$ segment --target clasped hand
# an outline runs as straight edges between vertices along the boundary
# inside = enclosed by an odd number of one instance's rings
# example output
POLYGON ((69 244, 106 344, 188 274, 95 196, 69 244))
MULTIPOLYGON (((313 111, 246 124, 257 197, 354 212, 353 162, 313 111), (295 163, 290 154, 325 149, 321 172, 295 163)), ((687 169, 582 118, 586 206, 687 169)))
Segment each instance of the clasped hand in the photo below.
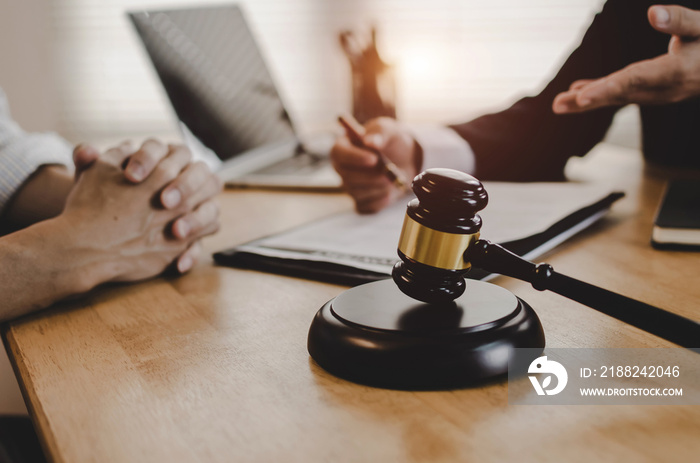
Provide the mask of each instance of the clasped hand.
POLYGON ((106 281, 133 281, 151 277, 163 272, 173 261, 178 271, 185 272, 193 266, 199 251, 198 239, 218 231, 218 207, 213 198, 222 190, 222 182, 201 162, 191 163, 191 153, 184 146, 166 145, 154 140, 148 140, 135 152, 128 142, 106 151, 102 156, 92 147, 79 145, 73 153, 76 167, 76 182, 67 199, 64 211, 58 218, 69 224, 73 237, 89 263, 84 270, 86 289, 106 281))

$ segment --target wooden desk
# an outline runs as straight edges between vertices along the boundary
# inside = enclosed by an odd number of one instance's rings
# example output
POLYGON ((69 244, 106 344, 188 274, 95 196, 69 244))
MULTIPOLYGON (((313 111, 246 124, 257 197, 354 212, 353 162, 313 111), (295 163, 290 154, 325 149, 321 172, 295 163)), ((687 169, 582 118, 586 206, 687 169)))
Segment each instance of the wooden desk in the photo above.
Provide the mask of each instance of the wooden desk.
MULTIPOLYGON (((307 329, 316 310, 344 287, 242 270, 215 267, 207 260, 184 278, 102 289, 82 300, 65 303, 41 314, 9 324, 3 334, 47 450, 56 462, 337 461, 697 461, 700 449, 700 407, 626 406, 508 406, 506 384, 444 392, 400 392, 370 388, 335 379, 315 365, 306 352, 307 329)), ((545 256, 558 270, 700 320, 699 254, 655 251, 649 245, 651 222, 664 182, 644 173, 638 154, 621 148, 602 147, 571 173, 576 177, 597 177, 624 187, 629 194, 606 219, 545 256)), ((204 244, 211 252, 351 207, 349 199, 341 195, 288 194, 250 191, 228 191, 222 196, 223 230, 204 244)), ((549 347, 667 347, 671 344, 551 293, 539 293, 523 283, 499 277, 496 281, 513 291, 535 307, 545 328, 549 347)))

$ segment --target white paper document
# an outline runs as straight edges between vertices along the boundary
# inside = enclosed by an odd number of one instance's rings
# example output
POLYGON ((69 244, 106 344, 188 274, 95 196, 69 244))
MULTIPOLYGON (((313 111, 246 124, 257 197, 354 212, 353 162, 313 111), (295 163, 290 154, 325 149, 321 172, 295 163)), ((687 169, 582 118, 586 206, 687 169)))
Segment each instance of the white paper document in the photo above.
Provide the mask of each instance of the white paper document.
MULTIPOLYGON (((360 215, 353 212, 343 213, 237 247, 239 251, 280 258, 330 262, 389 275, 393 265, 398 259, 396 251, 408 200, 413 199, 407 196, 381 212, 370 215, 360 215)), ((489 196, 488 206, 479 213, 484 221, 480 237, 498 243, 504 243, 528 237, 542 232, 572 213, 597 202, 610 194, 609 186, 571 183, 515 183, 485 182, 484 186, 489 196)), ((544 252, 602 216, 605 211, 601 211, 552 242, 552 246, 537 248, 538 253, 544 252)), ((526 257, 533 258, 533 252, 526 257)))

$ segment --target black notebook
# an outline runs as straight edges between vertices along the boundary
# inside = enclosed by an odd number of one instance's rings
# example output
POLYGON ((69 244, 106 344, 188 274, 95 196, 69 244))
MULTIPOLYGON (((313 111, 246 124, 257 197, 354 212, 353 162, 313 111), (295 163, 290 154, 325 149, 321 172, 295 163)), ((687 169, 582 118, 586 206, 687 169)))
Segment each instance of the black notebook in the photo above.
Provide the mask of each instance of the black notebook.
POLYGON ((678 180, 669 182, 664 196, 659 207, 654 223, 652 235, 652 245, 657 248, 666 249, 700 250, 700 180, 678 180))
MULTIPOLYGON (((287 275, 352 286, 389 277, 393 265, 398 259, 396 250, 405 212, 405 206, 410 198, 406 199, 375 215, 360 215, 350 212, 338 214, 285 232, 260 239, 215 254, 214 259, 218 264, 287 275)), ((547 251, 593 223, 604 215, 613 203, 622 197, 623 193, 611 193, 600 187, 574 183, 532 184, 486 183, 490 205, 480 213, 484 223, 480 237, 499 243, 516 254, 530 259, 547 251)), ((486 279, 491 275, 478 269, 472 269, 468 276, 474 279, 486 279)))

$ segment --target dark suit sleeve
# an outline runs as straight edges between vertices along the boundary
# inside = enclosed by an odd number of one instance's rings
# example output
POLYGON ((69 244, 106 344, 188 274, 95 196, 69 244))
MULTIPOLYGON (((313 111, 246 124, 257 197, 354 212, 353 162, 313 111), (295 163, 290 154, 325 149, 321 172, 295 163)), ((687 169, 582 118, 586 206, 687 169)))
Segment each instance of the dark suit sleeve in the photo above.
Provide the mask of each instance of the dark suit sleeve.
POLYGON ((648 24, 646 11, 651 2, 609 0, 587 30, 580 46, 571 54, 556 76, 539 95, 522 99, 505 111, 480 117, 468 123, 452 126, 471 145, 476 157, 476 176, 481 179, 517 181, 560 180, 564 178, 564 166, 571 156, 582 156, 603 138, 618 107, 600 109, 585 113, 570 115, 555 115, 552 110, 552 102, 557 94, 568 89, 572 82, 580 79, 597 78, 618 70, 641 57, 636 52, 654 32, 648 24), (642 40, 640 33, 647 38, 642 40))

